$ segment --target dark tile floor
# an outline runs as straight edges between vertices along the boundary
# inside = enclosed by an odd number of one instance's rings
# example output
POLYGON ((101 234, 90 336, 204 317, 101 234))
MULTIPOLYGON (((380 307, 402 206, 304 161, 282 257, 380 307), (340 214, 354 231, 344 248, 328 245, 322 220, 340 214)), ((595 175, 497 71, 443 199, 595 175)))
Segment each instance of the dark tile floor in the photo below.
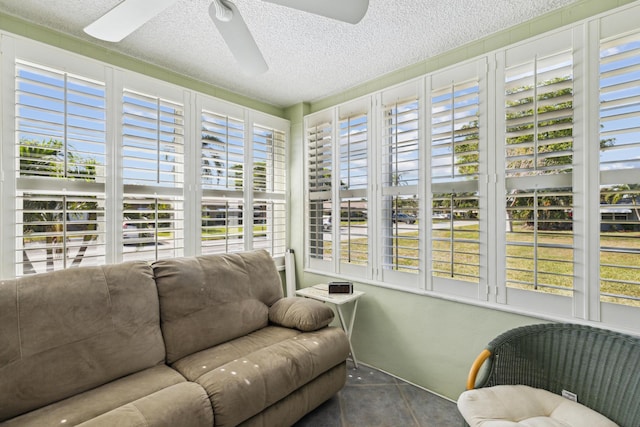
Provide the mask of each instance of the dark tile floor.
POLYGON ((458 427, 464 424, 454 403, 374 369, 360 364, 358 369, 354 368, 352 362, 348 361, 348 375, 346 385, 338 394, 296 423, 294 427, 458 427))

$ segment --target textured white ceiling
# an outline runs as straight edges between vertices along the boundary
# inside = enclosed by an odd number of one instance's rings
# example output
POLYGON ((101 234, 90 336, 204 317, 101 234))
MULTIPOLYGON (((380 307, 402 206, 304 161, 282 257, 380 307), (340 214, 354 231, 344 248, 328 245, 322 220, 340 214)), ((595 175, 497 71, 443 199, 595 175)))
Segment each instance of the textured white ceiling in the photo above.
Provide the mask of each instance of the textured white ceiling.
POLYGON ((270 67, 267 73, 254 77, 245 77, 241 72, 208 15, 209 0, 180 0, 119 43, 114 44, 93 39, 81 29, 117 5, 121 0, 0 0, 0 11, 75 36, 231 91, 280 107, 313 101, 341 92, 375 78, 421 61, 448 50, 572 3, 577 0, 370 0, 368 12, 359 24, 352 25, 257 0, 234 0, 270 67))

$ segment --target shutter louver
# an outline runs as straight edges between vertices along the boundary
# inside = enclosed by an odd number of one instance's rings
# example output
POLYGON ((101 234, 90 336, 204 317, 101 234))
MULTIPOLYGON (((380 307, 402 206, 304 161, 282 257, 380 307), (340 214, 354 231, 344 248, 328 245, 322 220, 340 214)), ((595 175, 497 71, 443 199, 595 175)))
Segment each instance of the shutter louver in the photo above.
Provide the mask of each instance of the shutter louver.
POLYGON ((332 159, 332 123, 325 123, 307 128, 306 136, 308 148, 308 185, 309 191, 308 195, 309 235, 309 258, 327 261, 333 259, 331 235, 332 224, 331 220, 332 204, 332 188, 331 184, 333 168, 332 159))
POLYGON ((245 250, 244 231, 244 217, 245 213, 243 200, 239 199, 227 199, 208 197, 203 197, 202 202, 202 254, 207 254, 240 252, 245 250))
POLYGON ((154 260, 172 258, 182 256, 184 248, 183 225, 183 205, 182 198, 169 196, 157 197, 146 195, 126 194, 124 201, 123 241, 124 245, 123 261, 142 260, 154 260))
POLYGON ((478 174, 479 174, 479 85, 477 78, 468 81, 434 89, 431 96, 432 120, 431 160, 432 204, 432 273, 434 277, 447 278, 479 283, 480 277, 480 247, 478 174))
POLYGON ((640 244, 638 236, 640 232, 640 35, 636 33, 622 38, 618 38, 601 43, 600 64, 600 257, 600 301, 640 307, 640 244))
POLYGON ((266 249, 272 256, 284 255, 286 249, 286 205, 284 201, 270 200, 258 200, 254 199, 253 212, 253 244, 254 248, 266 249))
POLYGON ((183 184, 184 170, 184 121, 182 105, 159 98, 125 90, 123 100, 123 176, 125 184, 146 185, 181 188, 183 184))
POLYGON ((243 198, 245 173, 244 145, 245 125, 243 120, 206 110, 201 111, 201 178, 203 193, 201 204, 202 225, 201 250, 203 254, 239 252, 245 250, 245 221, 252 219, 251 214, 247 215, 243 198))
POLYGON ((508 287, 570 296, 573 292, 574 259, 572 170, 573 166, 573 65, 571 49, 543 57, 536 56, 532 61, 506 68, 505 87, 506 137, 505 143, 506 203, 507 230, 506 241, 506 281, 508 287))
POLYGON ((273 256, 285 255, 286 247, 286 206, 285 202, 286 176, 285 137, 284 132, 258 125, 253 125, 253 188, 254 194, 253 211, 253 247, 266 249, 273 256))
POLYGON ((384 269, 418 274, 420 261, 418 220, 419 216, 417 191, 419 171, 419 103, 415 98, 385 106, 383 112, 382 163, 383 203, 382 213, 383 229, 382 265, 384 269))
POLYGON ((368 209, 367 196, 368 174, 368 133, 367 115, 356 115, 340 121, 339 125, 340 145, 340 218, 334 222, 340 225, 340 261, 347 264, 358 265, 368 265, 368 209))
POLYGON ((183 201, 184 171, 184 108, 181 103, 125 89, 123 95, 122 142, 124 196, 123 203, 123 260, 153 260, 181 256, 184 252, 184 205, 183 201))
POLYGON ((16 275, 20 276, 72 267, 105 264, 105 205, 106 99, 104 83, 16 59, 15 99, 18 169, 16 200, 16 275))
POLYGON ((204 189, 225 190, 233 190, 242 191, 244 184, 244 124, 242 120, 210 112, 205 110, 202 114, 202 133, 201 137, 202 151, 202 184, 204 189))

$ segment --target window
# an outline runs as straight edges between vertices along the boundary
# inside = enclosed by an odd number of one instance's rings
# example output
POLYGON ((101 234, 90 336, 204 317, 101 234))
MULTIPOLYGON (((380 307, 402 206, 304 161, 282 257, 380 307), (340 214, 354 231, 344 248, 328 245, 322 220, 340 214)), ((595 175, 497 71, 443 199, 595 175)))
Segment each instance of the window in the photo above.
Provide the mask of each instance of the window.
POLYGON ((370 110, 353 109, 351 101, 305 117, 308 148, 309 231, 307 267, 316 273, 442 297, 557 320, 575 319, 637 331, 640 318, 640 36, 637 27, 638 4, 554 31, 377 92, 356 101, 370 110), (368 252, 371 275, 360 276, 350 269, 360 249, 355 242, 368 252), (366 205, 368 226, 356 228, 360 220, 351 220, 366 205), (332 233, 320 232, 323 217, 333 219, 332 233), (366 164, 369 185, 358 187, 358 176, 364 176, 366 164), (332 243, 341 242, 334 254, 332 243), (335 229, 340 214, 340 231, 335 229))
POLYGON ((323 116, 319 116, 318 123, 308 124, 306 132, 307 149, 308 225, 309 257, 313 265, 323 262, 330 262, 333 258, 332 234, 333 228, 333 220, 332 216, 333 206, 332 181, 333 171, 333 134, 332 123, 323 116))
POLYGON ((242 190, 244 182, 244 142, 245 132, 243 119, 239 119, 203 110, 202 115, 202 135, 201 139, 202 149, 202 186, 207 189, 228 190, 242 190))
POLYGON ((244 120, 212 112, 205 109, 202 113, 201 154, 201 179, 203 191, 202 202, 202 253, 222 253, 243 251, 245 247, 244 227, 246 218, 243 198, 245 166, 244 153, 245 126, 244 120))
POLYGON ((17 186, 15 215, 16 233, 16 275, 39 273, 73 266, 103 264, 105 259, 104 237, 105 233, 105 135, 106 120, 104 83, 19 59, 15 64, 15 96, 17 175, 17 186))
MULTIPOLYGON (((505 136, 504 163, 506 183, 505 207, 506 211, 506 282, 508 303, 531 306, 531 296, 522 295, 523 301, 518 300, 518 289, 529 293, 544 293, 572 297, 574 288, 573 165, 573 62, 570 33, 565 32, 553 36, 544 47, 522 46, 506 54, 504 101, 505 115, 505 136)), ((567 314, 572 312, 568 305, 567 314)))
POLYGON ((317 114, 306 120, 306 128, 307 194, 307 244, 310 249, 307 254, 307 264, 330 269, 351 277, 371 277, 370 258, 371 225, 369 191, 370 182, 369 169, 371 154, 369 143, 370 100, 366 98, 348 103, 337 110, 317 114))
POLYGON ((604 302, 640 307, 640 100, 640 32, 624 37, 618 37, 603 41, 600 50, 600 235, 600 298, 604 302))
POLYGON ((122 138, 123 174, 124 191, 122 228, 124 249, 123 260, 152 260, 182 256, 184 247, 183 225, 184 141, 184 108, 183 103, 125 89, 123 95, 122 138))
POLYGON ((252 249, 265 249, 275 257, 284 255, 286 248, 286 152, 286 133, 282 130, 282 123, 270 117, 255 113, 247 114, 241 109, 203 97, 201 111, 200 155, 200 176, 202 191, 201 208, 201 253, 220 253, 237 252, 252 249))
POLYGON ((286 185, 286 163, 285 146, 286 136, 284 132, 266 125, 253 124, 253 153, 252 157, 253 165, 253 247, 265 249, 275 256, 284 254, 286 249, 286 205, 285 201, 286 185))
POLYGON ((340 245, 339 251, 340 255, 341 271, 347 271, 351 268, 352 274, 356 274, 359 270, 350 267, 369 266, 369 244, 368 229, 369 225, 368 208, 368 186, 369 182, 368 173, 368 115, 360 113, 345 116, 338 123, 340 143, 339 154, 340 179, 339 186, 339 216, 333 223, 338 229, 340 245))
POLYGON ((450 281, 480 284, 480 260, 481 256, 480 221, 483 216, 480 207, 480 189, 478 183, 480 171, 480 83, 476 73, 476 62, 461 68, 457 81, 452 79, 451 72, 433 76, 431 95, 431 158, 430 165, 431 187, 431 272, 434 282, 434 288, 454 285, 450 281))
POLYGON ((418 188, 420 160, 419 153, 419 102, 415 97, 404 100, 385 104, 382 110, 381 166, 382 198, 382 263, 383 274, 390 276, 385 270, 416 274, 420 271, 420 228, 418 188))
POLYGON ((289 121, 215 99, 195 92, 45 45, 3 34, 1 63, 3 76, 2 101, 5 106, 0 152, 0 217, 6 226, 0 229, 0 279, 79 266, 89 266, 133 260, 153 261, 164 258, 265 248, 282 265, 286 246, 286 146, 289 135, 289 121))

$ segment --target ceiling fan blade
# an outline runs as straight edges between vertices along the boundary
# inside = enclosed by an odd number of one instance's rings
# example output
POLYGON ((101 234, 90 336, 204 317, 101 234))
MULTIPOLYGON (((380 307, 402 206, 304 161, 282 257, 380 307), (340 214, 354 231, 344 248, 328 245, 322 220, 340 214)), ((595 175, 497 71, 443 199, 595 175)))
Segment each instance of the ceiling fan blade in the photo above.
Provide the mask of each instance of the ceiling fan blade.
POLYGON ((262 0, 264 1, 319 15, 353 24, 357 23, 363 18, 367 11, 370 0, 262 0))
POLYGON ((233 3, 225 0, 214 0, 209 9, 209 14, 239 65, 246 74, 251 75, 257 75, 268 71, 268 66, 261 53, 252 35, 237 8, 233 3), (217 18, 215 1, 220 3, 225 7, 231 10, 232 14, 226 18, 229 21, 224 21, 217 18))
POLYGON ((156 0, 152 1, 144 0, 124 0, 96 21, 84 28, 85 33, 102 40, 112 42, 118 42, 127 36, 161 12, 176 2, 178 0, 156 0))

